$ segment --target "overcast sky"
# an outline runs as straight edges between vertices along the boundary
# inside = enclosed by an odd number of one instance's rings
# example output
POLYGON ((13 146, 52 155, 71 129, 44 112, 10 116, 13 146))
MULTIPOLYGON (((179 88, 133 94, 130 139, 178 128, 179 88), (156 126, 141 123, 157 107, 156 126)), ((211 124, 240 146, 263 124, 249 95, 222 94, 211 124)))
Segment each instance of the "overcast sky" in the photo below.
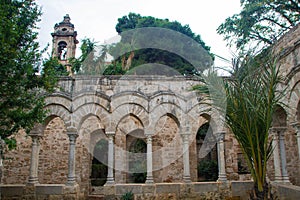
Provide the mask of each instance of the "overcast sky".
MULTIPOLYGON (((193 32, 200 35, 202 39, 207 45, 211 47, 211 52, 223 57, 230 59, 232 50, 227 47, 223 37, 217 34, 216 29, 226 18, 231 16, 240 12, 240 0, 152 0, 37 0, 37 2, 42 8, 43 15, 41 16, 39 39, 42 48, 52 41, 51 34, 55 23, 61 22, 66 14, 70 15, 71 21, 75 26, 78 36, 79 41, 85 37, 93 39, 100 44, 116 36, 115 26, 117 23, 117 19, 131 12, 137 13, 143 16, 151 16, 163 19, 167 18, 171 21, 178 21, 183 25, 188 24, 193 32)), ((223 63, 217 59, 215 64, 218 66, 223 65, 223 63)))

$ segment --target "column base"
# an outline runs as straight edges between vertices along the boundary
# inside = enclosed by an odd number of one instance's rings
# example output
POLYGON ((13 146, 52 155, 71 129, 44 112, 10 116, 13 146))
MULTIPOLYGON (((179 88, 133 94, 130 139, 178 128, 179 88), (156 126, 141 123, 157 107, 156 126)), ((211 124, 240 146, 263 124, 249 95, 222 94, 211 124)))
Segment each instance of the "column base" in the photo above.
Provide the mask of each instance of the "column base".
POLYGON ((274 181, 274 182, 279 183, 283 182, 283 181, 281 176, 275 176, 274 181))
POLYGON ((28 181, 28 184, 38 184, 39 183, 38 178, 39 177, 30 177, 28 181))
POLYGON ((107 177, 107 181, 106 181, 105 185, 114 185, 115 183, 114 178, 112 177, 107 177))
POLYGON ((227 176, 224 174, 219 174, 219 176, 217 182, 226 182, 227 180, 227 176))
POLYGON ((66 185, 71 186, 73 186, 77 184, 75 178, 76 177, 72 177, 68 178, 66 185))
POLYGON ((146 179, 145 183, 148 184, 153 184, 154 183, 153 176, 149 176, 147 177, 146 178, 146 179))
POLYGON ((285 184, 291 184, 290 180, 289 182, 289 177, 283 176, 282 178, 282 182, 285 184))
POLYGON ((191 183, 191 181, 190 176, 184 176, 183 179, 185 183, 191 183))

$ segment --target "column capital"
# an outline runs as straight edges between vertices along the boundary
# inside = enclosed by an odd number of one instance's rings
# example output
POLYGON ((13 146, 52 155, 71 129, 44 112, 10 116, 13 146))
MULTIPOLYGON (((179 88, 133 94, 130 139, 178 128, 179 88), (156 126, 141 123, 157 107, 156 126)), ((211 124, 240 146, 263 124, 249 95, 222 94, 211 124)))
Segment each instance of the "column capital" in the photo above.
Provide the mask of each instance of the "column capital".
POLYGON ((67 134, 69 138, 69 140, 71 143, 69 144, 72 144, 72 142, 75 142, 77 137, 78 137, 78 134, 73 132, 68 132, 67 134))
POLYGON ((180 134, 180 135, 182 138, 183 142, 185 142, 189 141, 189 136, 191 135, 186 133, 184 134, 180 134))
POLYGON ((104 133, 108 136, 113 136, 114 138, 115 134, 115 131, 107 131, 104 133))
POLYGON ((67 128, 67 133, 77 133, 78 131, 76 127, 72 126, 68 127, 67 128))
POLYGON ((217 131, 215 134, 216 138, 218 142, 222 140, 224 140, 226 132, 227 131, 221 130, 223 131, 217 131))
POLYGON ((287 127, 271 127, 270 130, 272 133, 279 133, 277 134, 284 133, 287 129, 287 127))
POLYGON ((147 134, 146 137, 147 144, 152 142, 152 136, 154 135, 150 134, 147 134))
POLYGON ((290 124, 296 131, 296 135, 298 135, 300 138, 300 123, 299 122, 295 122, 290 124), (297 134, 297 133, 298 133, 299 134, 297 134))
POLYGON ((36 123, 33 128, 30 132, 29 134, 30 136, 33 135, 41 135, 42 137, 45 127, 43 124, 37 123, 36 123))
POLYGON ((40 134, 29 134, 29 135, 32 139, 32 141, 38 140, 44 136, 40 134))

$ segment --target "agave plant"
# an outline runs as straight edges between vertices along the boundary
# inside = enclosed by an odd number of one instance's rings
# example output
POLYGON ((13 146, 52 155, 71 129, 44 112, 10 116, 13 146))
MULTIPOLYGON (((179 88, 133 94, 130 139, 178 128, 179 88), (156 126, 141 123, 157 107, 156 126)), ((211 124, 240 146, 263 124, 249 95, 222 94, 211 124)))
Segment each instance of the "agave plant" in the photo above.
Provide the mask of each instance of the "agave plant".
POLYGON ((278 87, 282 79, 279 73, 279 68, 274 59, 264 53, 263 56, 247 56, 243 59, 235 59, 232 70, 227 78, 219 78, 214 71, 210 71, 202 80, 204 84, 197 85, 193 88, 206 96, 207 100, 211 106, 222 113, 225 123, 237 140, 242 150, 254 181, 254 185, 255 189, 252 196, 259 199, 266 199, 267 193, 267 185, 266 181, 267 163, 272 153, 272 146, 269 137, 269 130, 272 125, 272 117, 277 105, 281 104, 281 98, 283 97, 284 91, 279 90, 278 87))

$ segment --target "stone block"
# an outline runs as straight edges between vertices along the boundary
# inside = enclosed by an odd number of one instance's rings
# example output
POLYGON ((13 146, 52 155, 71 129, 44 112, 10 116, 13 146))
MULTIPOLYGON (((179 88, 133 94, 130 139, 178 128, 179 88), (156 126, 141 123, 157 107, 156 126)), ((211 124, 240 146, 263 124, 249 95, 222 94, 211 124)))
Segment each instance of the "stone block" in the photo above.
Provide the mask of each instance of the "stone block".
POLYGON ((36 185, 36 195, 62 195, 64 192, 64 186, 66 185, 62 184, 42 184, 40 185, 36 185))
POLYGON ((298 186, 292 185, 288 185, 278 184, 277 187, 279 188, 277 188, 279 195, 280 199, 285 200, 296 199, 294 200, 299 199, 300 199, 300 187, 298 186))
POLYGON ((179 194, 180 190, 180 184, 176 183, 157 183, 156 186, 156 192, 157 194, 164 193, 174 193, 179 194))
MULTIPOLYGON (((115 186, 113 185, 104 185, 102 192, 103 194, 108 195, 114 195, 115 193, 115 186)), ((99 190, 99 193, 96 193, 99 194, 100 193, 101 194, 99 190)))
POLYGON ((142 193, 150 193, 154 194, 155 192, 155 185, 153 184, 146 184, 142 186, 142 193))
POLYGON ((1 197, 19 197, 23 195, 23 193, 25 185, 4 185, 0 186, 0 191, 1 197))
POLYGON ((232 181, 231 184, 232 196, 238 196, 242 198, 240 199, 247 199, 248 195, 249 197, 249 193, 253 188, 253 182, 251 181, 232 181))
POLYGON ((125 185, 121 184, 117 184, 116 186, 115 184, 116 194, 117 195, 122 195, 128 192, 131 192, 135 194, 142 194, 142 184, 127 184, 125 185))
POLYGON ((206 183, 202 182, 204 183, 195 183, 194 185, 194 189, 195 193, 201 193, 210 192, 214 192, 218 191, 218 184, 220 183, 212 182, 204 182, 206 183))

